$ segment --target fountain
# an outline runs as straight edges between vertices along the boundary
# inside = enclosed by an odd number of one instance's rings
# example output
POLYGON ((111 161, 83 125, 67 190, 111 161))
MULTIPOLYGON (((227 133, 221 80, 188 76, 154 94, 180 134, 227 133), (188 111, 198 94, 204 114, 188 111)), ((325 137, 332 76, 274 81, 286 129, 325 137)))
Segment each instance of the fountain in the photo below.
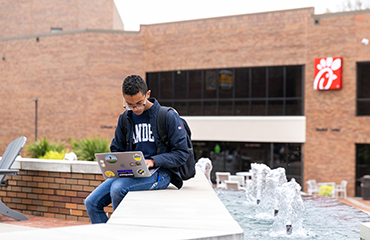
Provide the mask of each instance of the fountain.
POLYGON ((300 193, 301 187, 293 178, 290 182, 284 183, 280 188, 279 186, 277 191, 278 197, 278 207, 279 211, 273 224, 272 228, 272 232, 282 232, 286 231, 287 235, 291 235, 293 231, 303 231, 302 225, 303 221, 303 217, 306 211, 304 203, 300 193))
POLYGON ((196 166, 197 167, 199 167, 205 175, 205 176, 212 187, 211 177, 210 175, 213 167, 212 162, 209 158, 201 158, 197 161, 196 166))
POLYGON ((245 238, 249 240, 280 239, 299 240, 303 239, 308 240, 327 240, 335 239, 358 240, 360 237, 360 222, 370 222, 370 215, 344 204, 337 200, 330 197, 316 196, 317 197, 301 195, 301 186, 292 178, 288 183, 285 174, 285 169, 279 168, 272 170, 263 164, 251 164, 252 177, 252 181, 248 186, 246 191, 237 191, 214 189, 218 196, 224 204, 230 213, 243 229, 245 238))
POLYGON ((287 182, 284 168, 279 168, 271 170, 266 164, 251 163, 252 181, 249 185, 246 192, 246 197, 250 203, 256 203, 256 217, 260 219, 273 220, 272 231, 277 232, 285 231, 287 235, 291 235, 293 230, 302 230, 302 219, 305 212, 305 208, 300 193, 301 186, 293 179, 289 182, 287 182))

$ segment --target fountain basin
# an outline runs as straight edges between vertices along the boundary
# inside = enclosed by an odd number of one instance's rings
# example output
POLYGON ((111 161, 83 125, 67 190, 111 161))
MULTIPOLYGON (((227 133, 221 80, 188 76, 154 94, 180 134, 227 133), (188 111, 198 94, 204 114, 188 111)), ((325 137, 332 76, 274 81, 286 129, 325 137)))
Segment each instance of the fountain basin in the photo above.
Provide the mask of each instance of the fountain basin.
POLYGON ((273 217, 263 216, 256 215, 256 203, 248 202, 244 191, 236 191, 215 189, 215 191, 228 210, 244 231, 244 239, 280 239, 299 240, 304 239, 311 240, 328 240, 337 239, 356 240, 360 239, 360 225, 364 222, 370 222, 370 215, 330 197, 326 197, 318 196, 314 197, 310 196, 302 196, 306 211, 303 218, 303 230, 296 232, 293 230, 292 234, 288 235, 284 232, 272 232, 271 229, 274 221, 273 217))

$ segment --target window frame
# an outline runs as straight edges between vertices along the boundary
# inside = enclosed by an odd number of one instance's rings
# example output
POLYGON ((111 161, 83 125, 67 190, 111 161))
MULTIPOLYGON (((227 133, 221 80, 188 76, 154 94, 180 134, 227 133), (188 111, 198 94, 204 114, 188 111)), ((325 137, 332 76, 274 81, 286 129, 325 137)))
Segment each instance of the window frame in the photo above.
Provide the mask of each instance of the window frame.
MULTIPOLYGON (((168 74, 173 76, 171 90, 173 94, 171 99, 163 99, 160 94, 162 91, 160 81, 158 83, 158 97, 153 92, 152 96, 156 98, 160 102, 164 102, 168 104, 176 105, 176 103, 180 103, 187 102, 186 112, 180 113, 181 115, 196 116, 304 116, 304 77, 305 65, 287 65, 285 66, 277 66, 234 68, 201 69, 191 70, 180 70, 156 72, 147 72, 146 77, 149 89, 151 88, 151 82, 150 77, 154 74, 158 74, 157 79, 161 79, 161 74, 168 74), (269 76, 270 69, 281 67, 283 72, 283 96, 279 97, 269 97, 270 90, 272 93, 274 89, 270 89, 269 83, 273 76, 269 76), (287 93, 288 69, 291 67, 299 67, 301 72, 300 77, 301 82, 297 85, 300 89, 295 88, 297 93, 292 97, 287 97, 287 93), (264 70, 264 84, 260 85, 264 87, 264 97, 253 97, 252 73, 253 69, 258 69, 262 74, 264 70), (175 74, 180 73, 186 73, 186 87, 185 91, 182 95, 186 96, 186 99, 177 99, 175 89, 175 74), (198 98, 191 98, 191 75, 197 72, 201 75, 200 83, 200 90, 198 98), (220 72, 225 71, 232 73, 232 87, 221 89, 221 83, 220 72), (278 108, 282 108, 282 114, 275 113, 274 115, 269 113, 269 105, 273 102, 281 102, 282 105, 274 105, 278 108), (236 97, 237 91, 236 86, 247 86, 248 94, 243 97, 236 97), (287 109, 287 103, 298 101, 298 111, 291 111, 291 108, 287 109), (209 83, 207 78, 212 71, 215 76, 215 83, 209 83), (248 106, 244 105, 248 112, 238 108, 241 102, 248 103, 248 106), (220 91, 231 91, 223 96, 229 95, 231 97, 220 97, 220 91), (263 103, 261 107, 254 115, 254 111, 258 106, 252 104, 263 103), (190 105, 199 104, 199 107, 190 111, 190 105), (230 105, 231 111, 219 108, 226 105, 230 105), (209 111, 210 104, 215 106, 216 109, 209 111), (207 90, 216 92, 207 95, 207 90), (247 83, 241 83, 244 76, 247 83), (293 114, 288 115, 289 111, 293 114), (238 70, 238 76, 235 75, 238 70), (243 113, 238 115, 238 112, 243 113)), ((288 73, 294 73, 297 68, 290 68, 295 70, 288 73)))

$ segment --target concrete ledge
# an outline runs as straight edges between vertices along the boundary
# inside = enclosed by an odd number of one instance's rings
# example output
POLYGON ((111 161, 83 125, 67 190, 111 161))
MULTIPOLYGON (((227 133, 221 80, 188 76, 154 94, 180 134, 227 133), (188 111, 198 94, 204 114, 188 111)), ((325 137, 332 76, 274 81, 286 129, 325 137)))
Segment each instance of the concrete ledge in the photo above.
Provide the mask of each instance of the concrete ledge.
POLYGON ((112 215, 107 224, 122 224, 126 226, 141 226, 142 230, 139 234, 145 234, 145 239, 150 238, 153 227, 163 232, 163 236, 168 236, 164 239, 243 239, 243 231, 236 221, 232 217, 217 195, 209 184, 204 175, 199 169, 195 178, 185 182, 184 187, 178 191, 173 188, 160 191, 144 191, 132 192, 127 196, 119 207, 112 215), (177 233, 171 236, 166 233, 170 229, 177 233))
POLYGON ((361 223, 360 226, 360 238, 366 240, 370 240, 370 222, 365 222, 367 223, 361 223))
MULTIPOLYGON (((184 182, 183 188, 178 190, 172 185, 166 190, 143 191, 131 192, 126 196, 120 205, 112 215, 107 224, 89 225, 48 229, 41 229, 25 231, 0 233, 0 239, 24 239, 45 240, 53 239, 57 240, 62 239, 80 239, 99 240, 107 238, 160 239, 176 240, 178 239, 241 240, 245 237, 242 229, 232 217, 217 195, 209 184, 203 173, 198 168, 196 177, 190 180, 184 182)), ((31 163, 30 159, 22 159, 18 161, 20 169, 25 170, 25 168, 32 170, 49 168, 48 163, 53 167, 61 168, 65 171, 94 171, 93 162, 53 162, 42 160, 31 163), (81 165, 87 164, 86 168, 81 165), (45 166, 37 166, 39 164, 45 166)))
POLYGON ((44 159, 22 158, 18 157, 14 163, 11 169, 27 170, 40 171, 61 172, 66 173, 82 173, 97 174, 101 174, 100 169, 96 161, 76 161, 54 160, 44 159))

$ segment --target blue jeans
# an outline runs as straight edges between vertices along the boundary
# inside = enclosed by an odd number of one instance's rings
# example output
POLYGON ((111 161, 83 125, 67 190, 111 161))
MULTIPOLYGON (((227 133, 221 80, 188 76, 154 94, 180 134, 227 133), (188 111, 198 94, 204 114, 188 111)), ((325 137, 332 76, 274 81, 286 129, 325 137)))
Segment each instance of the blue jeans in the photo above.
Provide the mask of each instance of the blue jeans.
POLYGON ((160 169, 155 172, 151 177, 137 178, 123 178, 107 179, 94 190, 85 200, 85 204, 90 220, 92 224, 99 223, 105 223, 109 220, 104 210, 104 206, 105 207, 112 203, 113 210, 115 210, 126 195, 130 191, 150 190, 159 189, 166 189, 170 182, 171 174, 168 170, 164 169, 160 169))

